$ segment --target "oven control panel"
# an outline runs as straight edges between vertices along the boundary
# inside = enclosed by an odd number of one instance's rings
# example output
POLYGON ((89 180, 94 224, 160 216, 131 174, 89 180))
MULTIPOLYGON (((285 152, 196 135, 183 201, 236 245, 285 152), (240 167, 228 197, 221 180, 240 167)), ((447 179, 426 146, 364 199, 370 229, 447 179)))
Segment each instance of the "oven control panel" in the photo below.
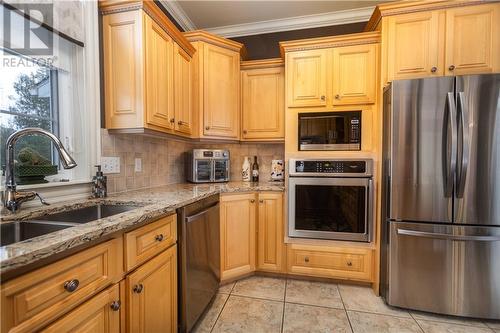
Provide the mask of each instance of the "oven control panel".
POLYGON ((305 175, 312 175, 325 176, 335 174, 344 175, 342 174, 359 175, 371 175, 372 164, 372 160, 327 160, 324 159, 320 160, 290 160, 290 175, 294 175, 298 176, 305 175))

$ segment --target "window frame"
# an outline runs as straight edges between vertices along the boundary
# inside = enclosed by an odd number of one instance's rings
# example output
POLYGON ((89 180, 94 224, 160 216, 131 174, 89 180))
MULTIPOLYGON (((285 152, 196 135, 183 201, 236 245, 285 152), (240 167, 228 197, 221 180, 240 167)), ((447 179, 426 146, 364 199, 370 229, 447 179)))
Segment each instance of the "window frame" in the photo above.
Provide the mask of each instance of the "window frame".
MULTIPOLYGON (((34 190, 41 194, 45 199, 51 203, 73 200, 79 200, 88 198, 91 192, 91 183, 93 171, 93 167, 100 159, 101 132, 100 101, 99 44, 99 25, 98 6, 97 1, 82 1, 83 17, 83 27, 85 31, 85 40, 83 50, 83 84, 85 97, 84 100, 84 113, 87 117, 86 122, 89 126, 85 130, 88 144, 87 157, 87 163, 84 167, 88 168, 86 175, 82 178, 65 182, 52 182, 43 184, 23 185, 18 185, 18 190, 34 190)), ((40 203, 34 200, 24 204, 24 207, 40 207, 40 203)), ((5 185, 4 177, 2 177, 1 190, 3 190, 5 185)))

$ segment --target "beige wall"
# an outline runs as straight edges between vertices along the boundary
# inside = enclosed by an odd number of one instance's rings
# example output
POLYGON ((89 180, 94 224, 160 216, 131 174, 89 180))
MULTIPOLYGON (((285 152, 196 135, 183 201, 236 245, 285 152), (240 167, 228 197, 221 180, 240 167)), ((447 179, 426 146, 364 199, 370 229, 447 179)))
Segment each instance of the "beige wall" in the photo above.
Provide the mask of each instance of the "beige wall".
POLYGON ((120 174, 107 174, 108 180, 108 192, 111 193, 176 183, 185 182, 185 170, 183 153, 191 149, 196 148, 229 149, 231 156, 231 181, 241 181, 241 167, 245 156, 257 156, 261 175, 259 180, 266 181, 270 180, 271 159, 284 159, 284 144, 270 143, 210 143, 190 142, 168 138, 158 138, 140 135, 122 134, 110 134, 104 128, 101 132, 101 156, 106 157, 120 157, 120 174), (142 172, 134 172, 135 158, 142 158, 142 172))

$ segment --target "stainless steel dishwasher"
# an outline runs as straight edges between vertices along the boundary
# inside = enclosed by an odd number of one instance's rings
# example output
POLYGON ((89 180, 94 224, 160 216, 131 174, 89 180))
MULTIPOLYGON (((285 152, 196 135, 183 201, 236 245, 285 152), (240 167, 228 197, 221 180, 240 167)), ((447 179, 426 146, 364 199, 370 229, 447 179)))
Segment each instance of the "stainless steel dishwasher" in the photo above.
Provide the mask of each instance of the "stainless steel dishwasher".
POLYGON ((178 231, 179 249, 178 253, 179 289, 179 332, 189 332, 203 313, 217 291, 220 283, 220 246, 219 223, 219 195, 217 194, 188 205, 177 210, 178 218, 178 231))

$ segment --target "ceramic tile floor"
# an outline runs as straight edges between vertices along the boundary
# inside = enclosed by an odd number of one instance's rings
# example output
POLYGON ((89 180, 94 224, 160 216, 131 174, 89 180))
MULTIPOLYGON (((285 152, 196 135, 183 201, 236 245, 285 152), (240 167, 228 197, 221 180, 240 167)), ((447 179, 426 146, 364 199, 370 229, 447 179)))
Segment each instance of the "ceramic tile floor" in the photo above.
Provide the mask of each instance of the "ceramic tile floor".
POLYGON ((275 333, 308 332, 351 332, 381 333, 385 332, 396 333, 500 333, 500 322, 486 322, 477 320, 437 315, 388 307, 381 298, 374 295, 371 289, 367 287, 290 279, 254 276, 221 287, 210 307, 195 327, 194 332, 234 333, 243 332, 253 333, 266 332, 275 333))

